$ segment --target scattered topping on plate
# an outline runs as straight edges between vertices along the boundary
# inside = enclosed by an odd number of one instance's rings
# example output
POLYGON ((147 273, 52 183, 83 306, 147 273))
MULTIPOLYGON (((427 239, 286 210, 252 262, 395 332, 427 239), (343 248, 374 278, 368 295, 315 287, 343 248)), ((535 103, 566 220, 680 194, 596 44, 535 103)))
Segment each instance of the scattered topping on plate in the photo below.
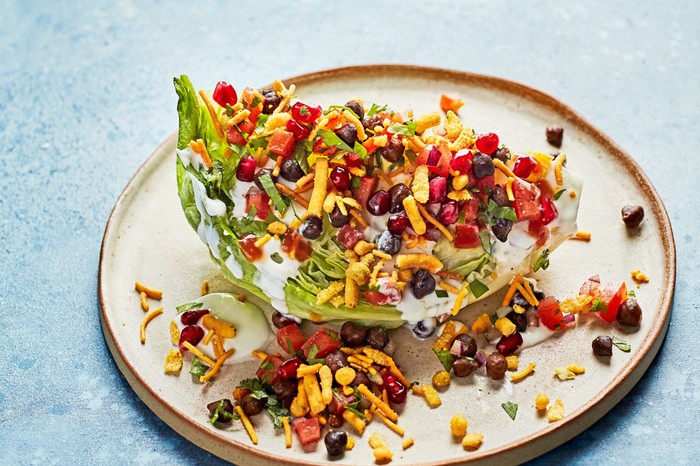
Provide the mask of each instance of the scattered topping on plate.
POLYGON ((638 283, 638 284, 649 283, 649 277, 643 272, 640 270, 636 269, 632 271, 631 270, 631 275, 634 281, 638 283))
POLYGON ((622 220, 627 228, 636 228, 642 221, 644 217, 644 210, 642 206, 638 205, 627 205, 622 208, 621 212, 622 216, 622 220))

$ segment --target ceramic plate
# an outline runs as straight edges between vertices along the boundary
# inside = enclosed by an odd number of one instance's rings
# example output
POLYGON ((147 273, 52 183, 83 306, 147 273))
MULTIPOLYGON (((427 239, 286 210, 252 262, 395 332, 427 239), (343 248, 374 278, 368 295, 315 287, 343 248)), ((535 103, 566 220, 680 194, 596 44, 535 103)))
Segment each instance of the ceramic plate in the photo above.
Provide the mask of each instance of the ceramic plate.
MULTIPOLYGON (((612 141, 568 107, 547 95, 519 84, 492 77, 429 68, 381 65, 337 69, 291 78, 306 101, 325 105, 342 103, 357 95, 369 102, 385 103, 397 110, 413 109, 416 114, 436 110, 441 93, 459 93, 467 103, 460 113, 464 122, 476 129, 496 132, 508 146, 517 150, 551 151, 544 137, 545 126, 558 123, 565 128, 563 151, 568 154, 568 166, 584 178, 578 228, 592 232, 591 242, 568 241, 553 254, 550 269, 536 273, 541 289, 562 298, 576 293, 585 278, 599 273, 603 281, 624 280, 634 288, 645 314, 639 331, 626 334, 620 328, 603 325, 594 318, 520 354, 521 367, 535 361, 536 373, 517 385, 480 376, 453 380, 452 386, 442 395, 443 406, 432 411, 422 398, 410 395, 399 421, 408 436, 415 438, 415 446, 403 452, 400 438, 379 422, 372 422, 354 448, 335 464, 373 464, 373 456, 366 439, 376 430, 385 438, 394 454, 393 464, 519 463, 560 445, 593 424, 624 397, 648 367, 659 348, 667 328, 675 280, 675 248, 668 216, 656 191, 638 165, 612 141), (470 431, 484 433, 483 447, 471 453, 450 437, 449 420, 457 412, 468 418, 470 431), (620 335, 633 347, 631 353, 615 350, 608 364, 598 360, 591 354, 591 341, 600 333, 620 335), (534 399, 541 390, 565 403, 565 420, 551 424, 534 409, 534 399), (628 232, 620 218, 621 206, 630 204, 642 204, 647 215, 639 230, 628 232), (564 383, 553 376, 553 367, 582 364, 587 373, 564 383), (648 273, 651 282, 636 288, 629 277, 632 269, 640 269, 648 273), (520 404, 515 422, 500 406, 506 400, 520 404)), ((104 334, 116 362, 136 393, 160 418, 185 437, 210 452, 237 464, 316 464, 328 461, 322 442, 314 452, 304 453, 298 443, 285 450, 282 432, 275 432, 268 417, 262 414, 253 418, 261 441, 254 447, 238 422, 222 431, 208 424, 206 403, 230 396, 235 383, 254 374, 258 360, 226 366, 215 382, 203 386, 193 382, 186 367, 178 377, 163 373, 164 357, 171 348, 167 325, 176 316, 175 306, 198 297, 201 282, 210 279, 212 291, 233 291, 210 260, 205 246, 186 222, 175 189, 175 136, 168 137, 140 168, 117 201, 105 231, 99 273, 99 293, 104 334), (164 290, 164 314, 150 323, 146 345, 139 342, 139 325, 143 317, 134 288, 135 279, 164 290)), ((395 357, 409 379, 426 383, 441 366, 430 350, 431 341, 418 342, 407 329, 398 329, 392 336, 399 349, 395 357)), ((480 312, 495 310, 505 290, 460 312, 459 319, 471 323, 480 312)))

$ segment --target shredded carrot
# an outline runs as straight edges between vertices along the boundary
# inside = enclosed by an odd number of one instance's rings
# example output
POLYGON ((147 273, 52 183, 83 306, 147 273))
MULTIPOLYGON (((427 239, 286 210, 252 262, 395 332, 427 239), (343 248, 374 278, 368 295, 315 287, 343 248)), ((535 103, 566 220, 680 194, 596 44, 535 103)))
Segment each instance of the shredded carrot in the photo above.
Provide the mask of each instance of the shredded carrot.
POLYGON ((526 291, 535 304, 534 303, 534 307, 539 305, 539 301, 538 300, 535 296, 530 284, 531 283, 527 280, 523 280, 522 283, 525 287, 526 291))
POLYGON ((516 178, 516 176, 509 167, 505 165, 502 161, 498 159, 494 159, 493 162, 495 167, 497 168, 507 176, 509 177, 516 178))
POLYGON ((509 288, 502 302, 502 306, 507 307, 510 303, 510 302, 514 295, 517 290, 517 284, 523 279, 523 275, 517 275, 513 280, 509 287, 509 288))
POLYGON ((371 392, 364 384, 359 384, 358 391, 369 400, 372 404, 377 406, 377 409, 386 415, 386 417, 395 422, 398 418, 398 414, 386 403, 371 392))
POLYGON ((309 205, 308 201, 295 192, 283 185, 279 183, 275 183, 275 186, 279 192, 283 194, 291 197, 299 204, 304 207, 308 209, 309 205))
POLYGON ((591 232, 580 231, 570 239, 588 242, 592 241, 591 240, 591 232))
POLYGON ((146 328, 150 321, 154 318, 159 315, 164 311, 162 307, 153 311, 146 315, 142 321, 140 328, 140 339, 142 344, 145 344, 146 338, 146 328))
POLYGON ((432 224, 439 229, 446 238, 451 242, 453 241, 454 237, 446 227, 436 219, 419 203, 417 203, 418 210, 425 220, 432 224))
POLYGON ((468 285, 467 281, 463 281, 461 288, 456 298, 452 311, 453 316, 458 314, 461 309, 463 300, 468 293, 468 285))
POLYGON ((315 172, 311 172, 301 177, 300 179, 296 181, 296 184, 298 188, 305 185, 313 180, 315 176, 315 172))
POLYGON ((207 333, 202 341, 202 342, 204 345, 208 345, 211 341, 213 337, 215 334, 213 329, 210 329, 207 333))
POLYGON ((206 168, 210 168, 212 166, 212 162, 203 141, 200 138, 195 141, 189 141, 189 145, 192 150, 201 156, 203 161, 206 168))
POLYGON ((359 211, 355 209, 350 209, 350 214, 363 228, 367 228, 368 224, 359 211))
POLYGON ((287 448, 291 448, 292 444, 292 433, 290 424, 288 420, 287 416, 284 416, 281 418, 284 430, 285 436, 285 447, 287 448))
POLYGON ((224 137, 224 133, 221 127, 218 117, 214 108, 209 98, 203 90, 199 90, 199 94, 204 102, 211 117, 216 130, 218 135, 222 138, 224 137))
POLYGON ((235 349, 230 349, 219 357, 211 369, 208 373, 200 377, 200 382, 203 383, 207 382, 212 377, 219 371, 226 359, 233 355, 235 349))
POLYGON ((236 405, 234 408, 236 412, 240 417, 245 429, 249 436, 253 444, 257 445, 258 441, 257 435, 248 417, 240 406, 236 405))
POLYGON ((464 277, 462 275, 452 272, 445 270, 441 270, 437 272, 437 275, 443 278, 451 279, 457 281, 461 282, 464 281, 464 277))
POLYGON ((284 160, 284 158, 282 157, 277 157, 276 161, 275 166, 273 169, 272 175, 275 177, 279 176, 279 171, 280 173, 281 166, 284 160))
POLYGON ((527 300, 530 305, 534 306, 538 305, 535 302, 535 301, 525 289, 522 284, 518 282, 516 285, 517 290, 520 292, 523 297, 527 300))
POLYGON ((184 340, 183 345, 185 347, 201 360, 208 364, 209 366, 213 366, 217 363, 215 361, 190 343, 184 340))
POLYGON ((410 386, 410 383, 402 373, 396 365, 392 358, 389 368, 391 374, 395 377, 402 383, 406 386, 410 386))
POLYGON ((459 289, 449 284, 444 281, 439 281, 438 284, 442 289, 447 291, 453 294, 458 295, 459 293, 459 289))
POLYGON ((159 290, 151 288, 143 284, 136 280, 135 285, 136 291, 140 293, 143 292, 151 299, 158 300, 162 300, 163 292, 159 290))

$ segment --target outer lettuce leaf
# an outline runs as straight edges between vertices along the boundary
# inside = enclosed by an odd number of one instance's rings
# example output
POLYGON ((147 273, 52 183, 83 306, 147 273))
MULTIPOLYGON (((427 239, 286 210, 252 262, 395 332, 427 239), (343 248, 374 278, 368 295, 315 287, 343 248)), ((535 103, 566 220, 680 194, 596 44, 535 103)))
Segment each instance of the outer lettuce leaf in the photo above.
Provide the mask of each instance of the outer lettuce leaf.
POLYGON ((482 269, 486 268, 490 269, 494 267, 492 258, 481 246, 467 249, 455 248, 450 241, 443 237, 435 246, 432 253, 439 259, 440 259, 447 270, 458 274, 467 277, 475 272, 483 277, 482 269))

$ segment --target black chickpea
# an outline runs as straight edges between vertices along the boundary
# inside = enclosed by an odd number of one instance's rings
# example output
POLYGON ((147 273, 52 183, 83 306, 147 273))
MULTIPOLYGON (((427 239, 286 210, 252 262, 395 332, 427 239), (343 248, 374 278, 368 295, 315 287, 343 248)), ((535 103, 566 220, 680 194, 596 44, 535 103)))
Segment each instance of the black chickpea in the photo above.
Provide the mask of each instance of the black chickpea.
POLYGON ((504 379, 507 368, 507 363, 505 357, 498 352, 494 352, 487 359, 486 364, 487 374, 493 379, 495 380, 504 379))

